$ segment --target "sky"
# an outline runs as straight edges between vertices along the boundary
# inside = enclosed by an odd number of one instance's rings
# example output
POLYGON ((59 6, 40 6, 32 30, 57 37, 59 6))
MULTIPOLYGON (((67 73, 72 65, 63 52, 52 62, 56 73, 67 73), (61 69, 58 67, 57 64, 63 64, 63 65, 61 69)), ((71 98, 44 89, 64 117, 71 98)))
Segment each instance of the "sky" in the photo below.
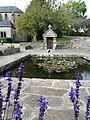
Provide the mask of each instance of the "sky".
MULTIPOLYGON (((25 7, 26 9, 28 4, 29 5, 31 0, 0 0, 0 6, 16 6, 23 11, 25 11, 25 7)), ((81 1, 85 1, 87 8, 87 13, 85 13, 89 16, 87 17, 90 17, 90 0, 83 0, 81 1)), ((64 0, 66 2, 69 0, 64 0)), ((61 0, 57 0, 59 1, 61 0)), ((76 1, 77 1, 78 0, 76 0, 76 1)))

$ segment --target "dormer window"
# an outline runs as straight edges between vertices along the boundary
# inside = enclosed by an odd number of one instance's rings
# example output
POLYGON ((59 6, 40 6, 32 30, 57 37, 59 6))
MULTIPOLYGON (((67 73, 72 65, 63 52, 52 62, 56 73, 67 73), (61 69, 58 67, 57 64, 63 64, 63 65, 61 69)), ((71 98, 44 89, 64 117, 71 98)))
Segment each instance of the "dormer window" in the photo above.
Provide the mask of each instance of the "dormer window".
POLYGON ((14 13, 12 11, 12 16, 14 16, 14 13))
POLYGON ((8 18, 7 14, 5 14, 5 20, 9 19, 8 18))
POLYGON ((20 16, 20 14, 17 15, 20 16))
POLYGON ((15 21, 15 15, 12 11, 12 23, 16 22, 15 21))

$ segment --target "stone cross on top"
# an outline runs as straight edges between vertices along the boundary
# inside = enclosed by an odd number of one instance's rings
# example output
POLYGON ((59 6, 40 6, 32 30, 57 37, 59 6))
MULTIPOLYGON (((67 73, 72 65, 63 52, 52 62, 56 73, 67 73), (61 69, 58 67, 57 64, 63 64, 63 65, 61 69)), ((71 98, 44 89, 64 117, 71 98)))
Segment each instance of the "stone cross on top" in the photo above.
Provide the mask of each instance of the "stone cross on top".
POLYGON ((50 25, 47 27, 50 29, 53 27, 50 25))

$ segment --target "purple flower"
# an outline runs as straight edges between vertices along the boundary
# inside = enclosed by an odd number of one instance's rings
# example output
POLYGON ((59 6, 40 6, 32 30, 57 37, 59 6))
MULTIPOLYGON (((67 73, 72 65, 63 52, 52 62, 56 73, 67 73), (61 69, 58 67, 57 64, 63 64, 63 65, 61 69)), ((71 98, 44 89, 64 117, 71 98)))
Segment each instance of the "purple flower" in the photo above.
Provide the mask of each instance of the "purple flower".
POLYGON ((8 102, 9 102, 10 95, 12 90, 12 85, 11 80, 12 82, 11 76, 11 72, 9 71, 10 72, 6 72, 6 78, 7 76, 6 80, 8 83, 8 88, 6 97, 5 101, 8 102))
MULTIPOLYGON (((20 112, 15 108, 18 108, 18 106, 20 111, 21 106, 20 108, 18 103, 19 99, 20 93, 22 83, 23 79, 22 81, 23 75, 23 69, 24 65, 21 63, 19 68, 17 72, 18 74, 19 72, 19 80, 18 78, 19 81, 17 87, 14 91, 14 107, 13 112, 14 110, 12 117, 13 115, 12 120, 17 120, 17 116, 22 113, 20 112)), ((19 119, 20 120, 22 120, 21 116, 19 119)))
POLYGON ((80 81, 81 79, 80 75, 79 77, 78 75, 77 78, 75 82, 76 86, 76 88, 74 90, 72 86, 71 89, 69 93, 70 99, 70 100, 73 104, 74 112, 75 120, 78 120, 79 112, 80 107, 79 102, 79 89, 81 85, 80 81))
POLYGON ((9 100, 8 105, 8 106, 12 106, 11 102, 9 100))
POLYGON ((49 108, 48 107, 48 102, 46 102, 46 98, 44 98, 41 96, 39 97, 41 98, 35 101, 40 103, 39 104, 38 107, 39 105, 39 115, 38 120, 43 120, 45 109, 49 108))
POLYGON ((17 74, 18 72, 20 76, 19 77, 19 82, 17 86, 17 89, 15 89, 14 98, 14 99, 18 100, 19 99, 20 91, 22 83, 23 79, 22 81, 23 73, 23 69, 24 65, 21 63, 19 68, 17 72, 17 74))
POLYGON ((3 100, 2 91, 1 87, 4 85, 0 82, 0 119, 2 119, 2 114, 3 104, 3 100))
POLYGON ((11 76, 11 72, 9 71, 10 72, 6 72, 5 79, 8 83, 8 87, 7 92, 5 99, 5 103, 6 102, 4 107, 3 108, 4 113, 3 118, 4 120, 6 115, 7 117, 7 113, 6 110, 7 112, 10 105, 9 102, 10 104, 10 99, 9 101, 12 89, 12 85, 11 80, 12 82, 11 76))
POLYGON ((4 76, 9 77, 11 76, 11 72, 9 71, 5 73, 7 74, 4 76))
POLYGON ((17 73, 19 73, 19 81, 23 81, 22 78, 22 77, 25 72, 23 70, 24 66, 21 62, 19 69, 18 68, 17 73))
POLYGON ((21 116, 22 112, 21 113, 22 105, 21 107, 18 101, 17 104, 15 104, 13 118, 12 116, 12 120, 22 120, 21 116))
POLYGON ((1 75, 0 78, 1 80, 3 77, 3 75, 1 75))
POLYGON ((73 104, 75 101, 75 92, 72 86, 71 89, 69 93, 70 99, 70 100, 73 104))
POLYGON ((18 67, 17 73, 21 73, 23 68, 24 68, 24 66, 21 62, 19 69, 18 67))
POLYGON ((11 72, 10 71, 5 73, 7 74, 5 75, 6 77, 6 81, 11 82, 12 81, 11 76, 11 72))
POLYGON ((87 96, 86 99, 87 99, 86 112, 86 120, 90 120, 90 96, 87 96))
POLYGON ((76 86, 76 88, 79 88, 81 85, 80 81, 81 79, 80 78, 82 77, 78 76, 77 77, 77 78, 75 82, 76 86))

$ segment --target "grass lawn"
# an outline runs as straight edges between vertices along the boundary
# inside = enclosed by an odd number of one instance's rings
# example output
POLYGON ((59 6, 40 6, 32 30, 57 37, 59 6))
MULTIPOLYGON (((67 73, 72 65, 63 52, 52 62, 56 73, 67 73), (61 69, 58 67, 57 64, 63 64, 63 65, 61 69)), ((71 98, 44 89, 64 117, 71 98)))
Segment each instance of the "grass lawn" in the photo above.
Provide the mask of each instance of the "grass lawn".
POLYGON ((67 36, 62 36, 61 38, 57 38, 57 44, 60 44, 69 43, 70 41, 72 39, 67 36))
MULTIPOLYGON (((62 36, 61 38, 57 38, 57 42, 56 40, 57 44, 61 44, 68 43, 70 42, 71 38, 67 36, 62 36)), ((33 41, 33 43, 43 43, 43 40, 39 40, 37 41, 33 41)))

